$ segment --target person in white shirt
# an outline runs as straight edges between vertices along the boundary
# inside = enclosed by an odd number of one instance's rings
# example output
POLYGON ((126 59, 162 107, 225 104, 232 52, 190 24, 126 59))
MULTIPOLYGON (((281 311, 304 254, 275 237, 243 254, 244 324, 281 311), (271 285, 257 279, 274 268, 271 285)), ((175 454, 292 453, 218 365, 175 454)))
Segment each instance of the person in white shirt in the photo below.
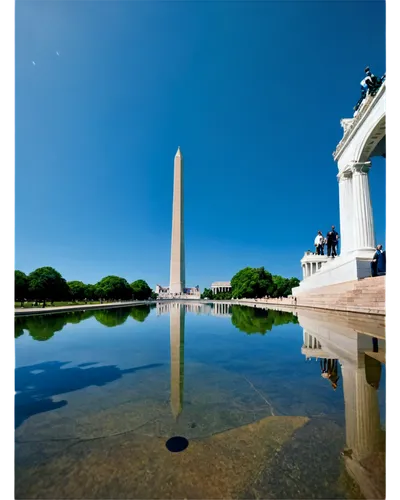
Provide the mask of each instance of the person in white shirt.
POLYGON ((316 254, 319 255, 324 255, 324 249, 325 239, 321 231, 318 231, 318 233, 314 241, 314 245, 316 248, 316 254))

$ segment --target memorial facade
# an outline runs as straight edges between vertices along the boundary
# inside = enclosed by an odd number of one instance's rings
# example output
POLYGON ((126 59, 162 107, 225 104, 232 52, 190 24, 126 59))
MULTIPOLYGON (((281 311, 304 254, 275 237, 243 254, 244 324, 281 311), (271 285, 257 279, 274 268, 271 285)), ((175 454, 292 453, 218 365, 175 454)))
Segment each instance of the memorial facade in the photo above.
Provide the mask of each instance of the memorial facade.
MULTIPOLYGON (((340 228, 341 255, 333 259, 325 259, 313 273, 308 269, 304 272, 301 284, 292 290, 294 296, 312 289, 339 283, 356 280, 370 276, 370 264, 374 254, 376 244, 375 239, 373 213, 370 194, 369 175, 373 157, 381 156, 386 158, 386 84, 385 79, 376 93, 367 95, 353 118, 340 120, 344 135, 333 154, 334 159, 337 163, 338 169, 337 179, 339 190, 340 228)), ((303 271, 305 263, 309 269, 308 261, 314 261, 305 255, 302 260, 303 271)))

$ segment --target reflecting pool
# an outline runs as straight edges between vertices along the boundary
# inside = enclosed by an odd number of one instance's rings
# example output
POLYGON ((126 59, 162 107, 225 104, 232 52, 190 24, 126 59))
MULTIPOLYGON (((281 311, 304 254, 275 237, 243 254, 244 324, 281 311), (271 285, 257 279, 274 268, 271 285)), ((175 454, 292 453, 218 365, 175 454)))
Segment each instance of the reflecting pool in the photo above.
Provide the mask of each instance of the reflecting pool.
POLYGON ((286 499, 385 498, 385 325, 382 317, 303 310, 277 310, 265 307, 197 303, 161 302, 153 305, 19 317, 15 319, 16 357, 15 386, 15 498, 75 499, 250 498, 286 499))

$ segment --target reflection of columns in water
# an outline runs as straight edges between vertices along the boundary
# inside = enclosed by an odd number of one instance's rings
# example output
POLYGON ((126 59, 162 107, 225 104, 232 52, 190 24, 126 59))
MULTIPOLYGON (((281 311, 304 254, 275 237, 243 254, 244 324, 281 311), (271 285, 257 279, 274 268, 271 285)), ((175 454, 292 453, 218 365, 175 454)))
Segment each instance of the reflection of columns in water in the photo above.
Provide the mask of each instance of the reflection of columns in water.
POLYGON ((304 329, 303 330, 303 347, 313 349, 321 349, 321 345, 317 338, 309 333, 304 329))
POLYGON ((170 399, 173 416, 177 419, 182 410, 183 400, 184 368, 184 340, 185 318, 185 308, 178 304, 174 304, 175 307, 171 307, 170 316, 170 345, 171 367, 171 397, 170 399))
POLYGON ((379 383, 380 375, 380 363, 366 355, 366 364, 362 363, 362 367, 351 364, 344 363, 341 368, 342 372, 345 407, 346 433, 346 439, 347 447, 352 450, 353 456, 358 462, 375 452, 381 451, 382 437, 382 433, 380 425, 380 416, 377 387, 379 383), (376 386, 374 387, 367 382, 367 375, 370 382, 376 386))

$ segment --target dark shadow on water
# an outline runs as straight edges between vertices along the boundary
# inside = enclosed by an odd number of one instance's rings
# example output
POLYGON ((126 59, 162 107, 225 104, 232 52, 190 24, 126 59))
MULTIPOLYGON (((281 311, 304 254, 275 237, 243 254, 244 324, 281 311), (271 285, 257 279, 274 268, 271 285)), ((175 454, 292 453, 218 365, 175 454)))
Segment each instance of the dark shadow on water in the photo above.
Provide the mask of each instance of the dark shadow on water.
POLYGON ((169 451, 174 453, 178 453, 185 450, 188 447, 189 443, 187 439, 183 437, 179 436, 175 436, 169 439, 168 439, 166 443, 166 447, 169 451))
POLYGON ((85 368, 91 366, 93 366, 97 364, 97 362, 86 362, 84 363, 78 364, 77 366, 81 368, 85 368))
POLYGON ((159 367, 163 364, 150 364, 123 370, 114 365, 102 366, 91 366, 97 363, 84 363, 79 366, 61 369, 70 362, 52 361, 19 368, 15 370, 15 412, 15 428, 19 427, 26 419, 36 414, 53 410, 67 405, 66 399, 55 403, 51 398, 54 396, 79 390, 92 386, 102 386, 122 378, 125 374, 131 374, 139 371, 159 367))

